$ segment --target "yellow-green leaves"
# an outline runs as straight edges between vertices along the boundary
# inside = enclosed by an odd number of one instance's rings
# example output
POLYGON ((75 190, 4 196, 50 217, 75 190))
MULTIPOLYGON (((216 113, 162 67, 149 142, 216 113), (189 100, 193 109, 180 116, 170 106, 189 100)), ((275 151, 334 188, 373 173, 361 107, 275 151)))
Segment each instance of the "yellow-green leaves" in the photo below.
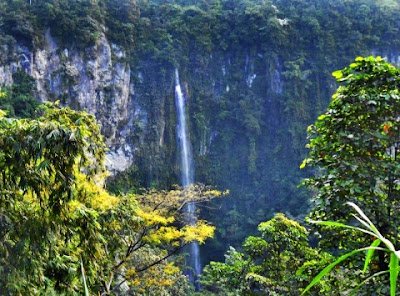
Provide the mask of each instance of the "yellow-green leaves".
POLYGON ((7 95, 7 93, 0 88, 0 99, 5 98, 7 95))
POLYGON ((202 243, 213 236, 215 228, 202 219, 191 225, 185 225, 185 217, 183 210, 188 202, 201 202, 224 194, 209 187, 198 184, 183 189, 179 188, 169 191, 162 191, 150 190, 141 194, 117 196, 117 202, 110 208, 101 212, 101 218, 105 239, 106 249, 112 258, 118 258, 117 262, 113 262, 113 267, 104 271, 104 279, 113 285, 118 285, 118 279, 114 277, 115 272, 128 272, 124 275, 129 279, 126 284, 137 293, 159 293, 154 291, 164 290, 176 283, 182 275, 180 270, 170 264, 169 258, 186 245, 195 241, 202 243))
POLYGON ((182 239, 187 243, 191 242, 196 241, 200 244, 204 243, 206 239, 214 237, 215 227, 208 224, 204 221, 196 221, 198 222, 194 225, 186 225, 182 230, 182 239))
POLYGON ((147 235, 143 239, 150 243, 155 245, 166 244, 171 244, 175 246, 179 245, 179 241, 181 240, 186 243, 196 241, 201 244, 203 244, 207 238, 213 238, 215 227, 209 225, 204 221, 199 221, 194 225, 187 225, 179 229, 173 226, 162 226, 156 230, 152 231, 147 235))
POLYGON ((143 219, 144 224, 149 226, 160 225, 164 226, 169 224, 175 221, 175 219, 173 216, 163 215, 159 213, 161 212, 156 210, 148 212, 147 212, 141 209, 136 210, 136 215, 142 219, 143 219))
POLYGON ((7 114, 6 112, 0 109, 0 119, 4 118, 7 114))
POLYGON ((252 294, 255 285, 257 288, 257 293, 283 295, 299 295, 304 284, 304 279, 309 277, 312 272, 321 265, 309 260, 317 258, 321 259, 327 257, 326 253, 311 247, 308 242, 308 231, 296 221, 290 219, 283 214, 278 213, 270 220, 259 224, 258 228, 260 235, 248 236, 242 245, 241 253, 232 248, 225 254, 225 263, 213 262, 205 268, 203 284, 210 287, 220 295, 228 295, 230 291, 235 291, 237 295, 252 294), (295 273, 300 268, 301 272, 295 273))
POLYGON ((368 250, 368 248, 364 248, 362 249, 358 249, 345 254, 336 259, 336 260, 327 266, 316 276, 314 278, 309 285, 305 288, 301 294, 302 295, 306 294, 311 288, 320 282, 323 277, 330 273, 332 269, 336 267, 337 265, 345 260, 350 257, 358 253, 368 250))
POLYGON ((308 163, 312 162, 312 159, 308 158, 304 159, 300 166, 300 169, 304 169, 307 165, 308 163))
POLYGON ((390 273, 390 296, 396 296, 397 282, 397 280, 399 272, 399 259, 396 255, 396 254, 392 252, 390 255, 389 271, 390 273))
POLYGON ((363 272, 366 272, 370 264, 376 249, 381 243, 382 241, 378 238, 376 238, 373 242, 370 247, 372 247, 367 251, 366 255, 366 259, 365 257, 363 272))
POLYGON ((343 78, 343 72, 340 70, 336 70, 338 71, 334 71, 332 74, 333 77, 338 80, 342 78, 343 78))

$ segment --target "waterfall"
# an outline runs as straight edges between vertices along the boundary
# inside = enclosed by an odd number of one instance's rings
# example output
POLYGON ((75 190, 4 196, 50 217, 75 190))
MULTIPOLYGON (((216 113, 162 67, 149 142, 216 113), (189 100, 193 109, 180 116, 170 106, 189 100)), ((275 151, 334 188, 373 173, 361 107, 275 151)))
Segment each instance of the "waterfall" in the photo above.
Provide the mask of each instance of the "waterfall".
MULTIPOLYGON (((177 113, 177 133, 180 151, 180 158, 181 186, 186 187, 194 183, 194 174, 192 152, 188 134, 188 130, 186 117, 185 98, 180 84, 179 73, 177 69, 175 69, 175 101, 177 113)), ((199 246, 197 242, 193 242, 188 246, 189 252, 189 256, 187 264, 190 269, 188 273, 190 281, 194 284, 197 290, 199 289, 198 279, 201 272, 201 268, 199 246)), ((196 224, 196 218, 195 213, 196 207, 194 203, 189 203, 185 209, 188 224, 196 224)))

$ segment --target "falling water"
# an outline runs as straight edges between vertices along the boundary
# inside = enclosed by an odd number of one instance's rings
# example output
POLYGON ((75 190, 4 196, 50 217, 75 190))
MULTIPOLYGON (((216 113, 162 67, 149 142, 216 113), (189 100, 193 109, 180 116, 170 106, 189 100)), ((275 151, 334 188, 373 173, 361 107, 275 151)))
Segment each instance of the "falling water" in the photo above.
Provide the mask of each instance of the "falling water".
MULTIPOLYGON (((180 151, 181 177, 181 182, 183 187, 187 187, 194 182, 194 177, 193 162, 190 143, 188 135, 185 104, 185 100, 180 83, 178 70, 176 68, 175 73, 175 95, 177 114, 178 116, 177 129, 180 151)), ((199 288, 198 280, 201 270, 199 247, 198 242, 194 242, 189 245, 189 260, 188 265, 191 270, 187 271, 190 279, 197 289, 199 288)), ((196 222, 195 209, 196 207, 194 203, 189 203, 186 208, 187 224, 195 224, 196 222)))

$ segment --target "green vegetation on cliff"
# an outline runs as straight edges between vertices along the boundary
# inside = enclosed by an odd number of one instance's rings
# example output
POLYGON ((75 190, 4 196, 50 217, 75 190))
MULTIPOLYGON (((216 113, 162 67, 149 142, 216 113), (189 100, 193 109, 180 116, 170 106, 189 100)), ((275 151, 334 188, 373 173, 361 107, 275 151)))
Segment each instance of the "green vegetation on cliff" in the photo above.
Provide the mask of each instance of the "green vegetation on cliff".
POLYGON ((188 100, 188 110, 190 121, 190 137, 194 151, 197 181, 231 190, 231 196, 225 200, 217 201, 202 210, 202 215, 215 222, 217 229, 216 239, 203 253, 205 260, 220 258, 228 245, 240 246, 245 236, 256 231, 257 224, 279 211, 301 218, 307 212, 309 195, 296 187, 307 172, 303 173, 297 167, 305 155, 306 127, 324 110, 336 85, 330 74, 334 70, 342 67, 359 55, 380 54, 395 62, 400 55, 400 9, 397 1, 353 0, 288 0, 252 1, 246 0, 150 1, 117 0, 97 1, 73 0, 44 1, 0 0, 0 62, 5 63, 19 54, 17 47, 22 45, 30 49, 41 49, 45 33, 49 32, 61 47, 78 49, 81 55, 103 35, 126 50, 134 86, 133 100, 136 110, 145 114, 146 121, 133 121, 134 133, 128 137, 135 152, 134 167, 114 180, 109 187, 116 192, 125 192, 136 186, 170 188, 171 184, 178 183, 179 169, 177 165, 176 132, 176 119, 174 105, 174 67, 180 71, 183 88, 188 100))
POLYGON ((1 109, 7 112, 9 116, 22 118, 31 117, 35 116, 35 114, 39 106, 39 103, 35 97, 34 92, 34 87, 35 83, 34 79, 27 74, 23 70, 18 70, 13 76, 13 83, 11 87, 6 87, 2 90, 0 87, 2 94, 0 97, 0 109, 1 109))
POLYGON ((143 144, 138 168, 147 185, 167 186, 173 181, 177 182, 177 169, 171 170, 176 163, 175 119, 173 115, 173 68, 178 67, 187 92, 191 139, 195 153, 196 179, 207 184, 213 184, 230 190, 231 198, 218 202, 214 206, 218 211, 204 211, 218 226, 217 239, 211 249, 214 256, 228 243, 238 246, 247 233, 254 231, 259 222, 277 211, 284 211, 298 217, 307 212, 309 198, 306 193, 296 188, 304 174, 297 167, 305 155, 306 127, 324 110, 336 86, 330 72, 347 65, 356 55, 378 53, 396 61, 400 51, 399 27, 400 13, 399 6, 394 2, 365 1, 234 1, 150 2, 141 7, 137 54, 137 68, 143 77, 138 84, 137 101, 146 110, 150 110, 150 125, 153 129, 144 131, 152 141, 143 144), (158 145, 162 128, 164 145, 158 145))
POLYGON ((333 96, 326 112, 319 116, 315 123, 309 127, 309 155, 300 167, 315 166, 314 176, 304 182, 313 188, 315 195, 310 216, 320 221, 311 221, 319 227, 313 229, 317 235, 313 240, 319 248, 312 247, 306 230, 297 223, 279 214, 269 221, 261 223, 258 228, 262 236, 249 236, 243 244, 241 252, 232 249, 226 253, 225 263, 211 262, 204 270, 203 281, 205 290, 220 295, 298 295, 302 292, 306 295, 396 295, 399 270, 399 222, 398 217, 399 165, 399 103, 400 69, 386 62, 380 57, 359 57, 343 70, 336 71, 332 74, 341 85, 333 96), (364 212, 354 202, 363 206, 364 212))

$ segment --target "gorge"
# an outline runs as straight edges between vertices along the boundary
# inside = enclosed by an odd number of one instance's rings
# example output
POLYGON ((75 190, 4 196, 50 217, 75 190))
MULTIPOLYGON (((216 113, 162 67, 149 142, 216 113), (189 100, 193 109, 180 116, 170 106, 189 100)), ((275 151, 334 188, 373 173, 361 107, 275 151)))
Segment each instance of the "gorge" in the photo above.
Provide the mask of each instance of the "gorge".
MULTIPOLYGON (((60 100, 61 104, 94 114, 99 122, 108 147, 108 167, 112 173, 107 186, 113 192, 125 192, 139 187, 168 189, 174 184, 187 186, 195 181, 214 186, 221 190, 230 189, 230 196, 198 209, 200 215, 217 226, 216 238, 201 248, 194 242, 190 246, 194 278, 209 260, 221 260, 228 246, 239 246, 244 237, 255 232, 257 225, 277 212, 284 212, 292 217, 303 217, 307 211, 310 194, 297 187, 301 179, 310 172, 300 172, 298 167, 305 155, 306 127, 325 109, 336 85, 330 73, 346 65, 359 55, 380 55, 394 63, 400 63, 400 9, 397 1, 353 0, 349 1, 319 0, 295 1, 284 0, 258 1, 128 1, 106 0, 103 4, 87 1, 83 8, 66 1, 47 1, 3 5, 0 14, 0 87, 11 86, 19 69, 34 79, 36 98, 41 101, 60 100), (201 263, 198 255, 201 249, 201 263)), ((189 216, 195 212, 194 204, 188 204, 189 216)))

